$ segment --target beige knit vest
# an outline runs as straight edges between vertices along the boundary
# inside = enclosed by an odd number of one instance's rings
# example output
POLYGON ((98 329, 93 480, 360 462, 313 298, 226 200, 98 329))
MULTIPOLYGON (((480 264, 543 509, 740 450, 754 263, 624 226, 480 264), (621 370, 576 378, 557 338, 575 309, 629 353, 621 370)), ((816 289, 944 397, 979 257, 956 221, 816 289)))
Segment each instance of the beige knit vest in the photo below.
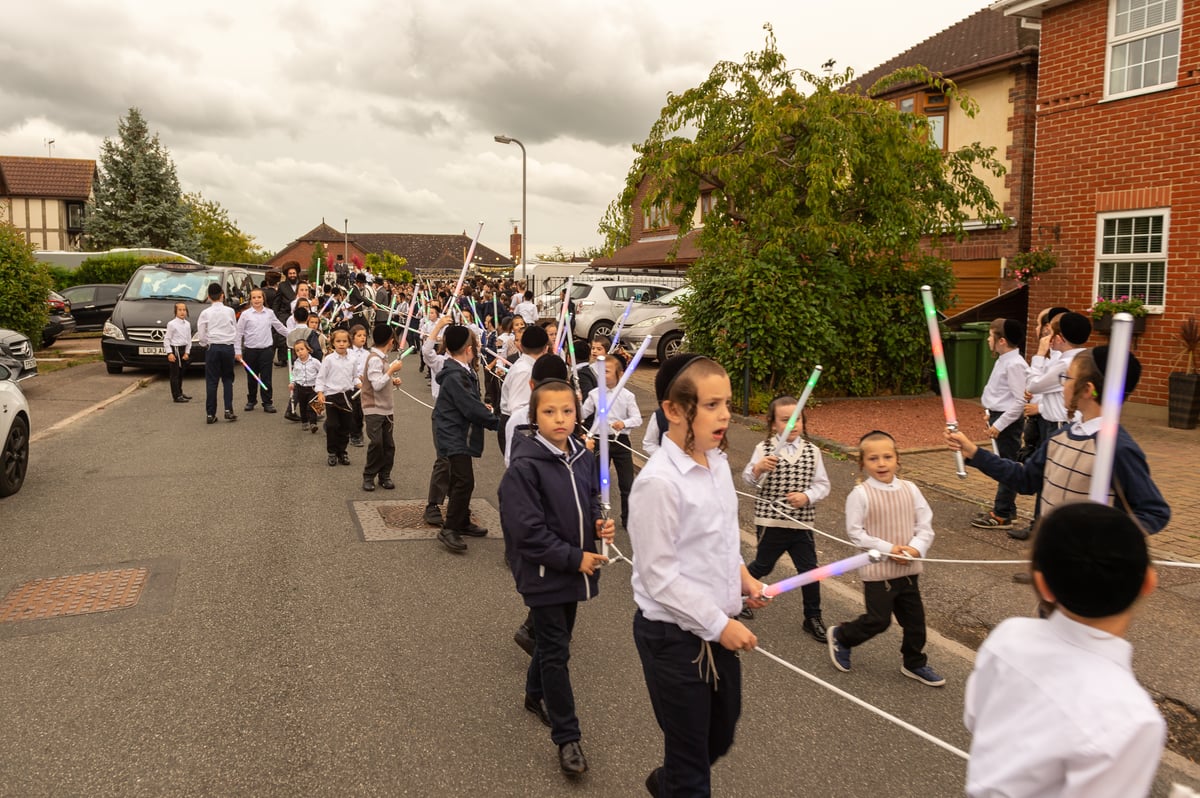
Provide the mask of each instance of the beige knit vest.
MULTIPOLYGON (((868 481, 861 484, 867 498, 867 510, 864 520, 864 528, 868 534, 893 544, 908 545, 913 537, 916 518, 914 495, 915 486, 911 483, 897 478, 900 489, 890 490, 875 488, 868 481)), ((863 581, 881 581, 920 574, 923 569, 919 561, 912 563, 901 563, 886 559, 879 563, 867 565, 858 571, 863 581)), ((880 553, 888 556, 891 550, 880 553)))

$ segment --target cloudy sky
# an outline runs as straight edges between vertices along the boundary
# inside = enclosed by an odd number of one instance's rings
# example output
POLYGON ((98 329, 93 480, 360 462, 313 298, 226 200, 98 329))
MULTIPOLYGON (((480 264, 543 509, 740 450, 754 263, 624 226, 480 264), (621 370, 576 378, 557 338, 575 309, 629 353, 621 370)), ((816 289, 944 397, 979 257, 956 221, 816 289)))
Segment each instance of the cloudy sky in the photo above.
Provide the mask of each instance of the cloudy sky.
POLYGON ((764 45, 763 22, 771 22, 790 66, 816 70, 829 58, 863 73, 985 6, 968 0, 925 0, 917 5, 886 0, 732 2, 705 0, 528 0, 506 3, 465 0, 346 0, 326 4, 308 0, 105 0, 46 0, 6 4, 0 39, 0 154, 45 156, 51 138, 55 157, 97 158, 101 140, 116 135, 117 119, 137 105, 172 154, 183 187, 223 204, 244 230, 275 251, 322 221, 363 232, 460 232, 484 221, 483 242, 506 254, 510 221, 521 217, 521 155, 519 147, 494 143, 496 133, 518 137, 527 147, 529 254, 598 244, 597 221, 620 190, 632 161, 632 143, 642 141, 669 93, 699 84, 718 60, 736 60, 764 45))

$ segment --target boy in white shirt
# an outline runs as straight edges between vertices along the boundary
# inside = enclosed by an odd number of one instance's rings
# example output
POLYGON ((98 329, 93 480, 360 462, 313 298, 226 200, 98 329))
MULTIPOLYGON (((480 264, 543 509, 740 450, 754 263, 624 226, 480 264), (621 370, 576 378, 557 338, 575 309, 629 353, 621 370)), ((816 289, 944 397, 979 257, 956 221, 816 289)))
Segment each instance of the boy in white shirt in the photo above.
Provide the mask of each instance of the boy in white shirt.
MULTIPOLYGON (((1014 319, 995 319, 991 324, 988 336, 989 349, 998 357, 981 397, 988 421, 988 433, 994 442, 994 453, 1006 459, 1015 460, 1021 444, 1022 421, 1025 405, 1025 388, 1026 364, 1020 351, 1024 338, 1024 326, 1014 319)), ((971 523, 975 527, 989 529, 1011 529, 1016 515, 1015 491, 1002 484, 998 484, 991 511, 978 515, 971 523)))
POLYGON ((173 401, 177 403, 186 403, 192 399, 182 391, 182 380, 190 355, 192 332, 188 318, 187 303, 177 302, 174 307, 175 316, 167 325, 163 341, 169 365, 170 375, 169 381, 173 401))
POLYGON ((236 315, 233 309, 224 304, 223 290, 218 283, 211 283, 208 289, 210 305, 201 312, 197 321, 197 335, 199 343, 206 348, 205 366, 206 378, 206 420, 209 425, 217 422, 217 387, 219 382, 223 387, 224 418, 228 421, 236 421, 237 417, 233 410, 234 352, 234 342, 237 334, 236 315))
MULTIPOLYGON (((626 360, 621 353, 611 353, 604 358, 609 409, 608 417, 612 444, 608 450, 616 473, 621 501, 621 523, 626 529, 629 516, 628 503, 634 477, 632 444, 629 431, 641 426, 643 421, 635 396, 625 387, 615 394, 611 393, 626 368, 626 360)), ((589 392, 582 409, 582 416, 586 421, 598 412, 599 387, 589 392)), ((593 421, 591 434, 596 436, 597 432, 593 421)), ((598 445, 595 450, 598 457, 599 449, 598 445)))

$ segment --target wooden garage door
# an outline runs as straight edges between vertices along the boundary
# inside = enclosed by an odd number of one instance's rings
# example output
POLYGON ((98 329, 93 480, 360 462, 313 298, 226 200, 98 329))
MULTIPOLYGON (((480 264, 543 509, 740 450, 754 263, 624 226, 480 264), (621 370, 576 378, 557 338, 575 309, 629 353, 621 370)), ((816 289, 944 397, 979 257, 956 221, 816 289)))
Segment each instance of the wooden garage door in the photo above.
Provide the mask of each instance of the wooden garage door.
POLYGON ((953 296, 954 304, 943 312, 948 316, 993 298, 999 294, 1002 272, 1002 266, 1000 258, 995 260, 954 261, 950 264, 957 281, 953 296))

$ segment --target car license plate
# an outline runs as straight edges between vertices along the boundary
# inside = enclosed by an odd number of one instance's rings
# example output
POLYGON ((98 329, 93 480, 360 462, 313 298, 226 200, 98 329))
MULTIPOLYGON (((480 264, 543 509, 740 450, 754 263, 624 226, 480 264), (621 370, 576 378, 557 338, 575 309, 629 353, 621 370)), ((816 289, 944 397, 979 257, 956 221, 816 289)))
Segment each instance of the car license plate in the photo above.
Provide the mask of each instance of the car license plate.
POLYGON ((160 355, 165 356, 166 352, 163 347, 149 346, 139 346, 138 351, 138 355, 160 355))
POLYGON ((23 361, 23 369, 32 369, 36 367, 37 363, 35 358, 30 358, 23 361))

